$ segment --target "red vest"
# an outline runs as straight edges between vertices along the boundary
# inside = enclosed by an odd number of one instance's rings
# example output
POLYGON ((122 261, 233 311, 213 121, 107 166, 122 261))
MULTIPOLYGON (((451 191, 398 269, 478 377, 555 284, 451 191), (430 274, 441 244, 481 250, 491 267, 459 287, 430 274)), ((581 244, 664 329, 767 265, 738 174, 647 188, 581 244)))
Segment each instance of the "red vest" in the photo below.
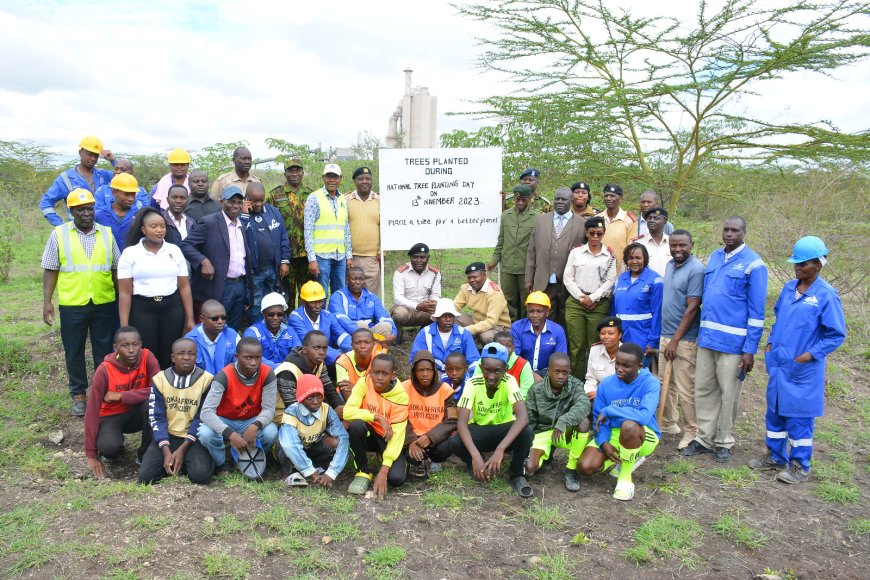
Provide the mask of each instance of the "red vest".
POLYGON ((521 373, 528 361, 522 357, 518 355, 516 360, 513 366, 507 371, 510 375, 514 377, 518 385, 520 384, 520 377, 521 373))
POLYGON ((262 393, 264 384, 270 370, 268 366, 261 365, 256 381, 252 386, 247 386, 241 382, 232 363, 222 369, 227 379, 227 385, 219 405, 216 410, 216 414, 220 417, 235 420, 243 420, 255 417, 262 411, 262 393))
MULTIPOLYGON (((152 378, 147 376, 147 363, 149 352, 146 348, 141 348, 140 364, 132 372, 123 372, 112 364, 102 363, 108 375, 108 383, 107 392, 125 392, 137 389, 150 389, 152 378)), ((100 416, 110 416, 127 412, 131 407, 121 402, 114 402, 108 403, 104 401, 100 409, 100 416)))

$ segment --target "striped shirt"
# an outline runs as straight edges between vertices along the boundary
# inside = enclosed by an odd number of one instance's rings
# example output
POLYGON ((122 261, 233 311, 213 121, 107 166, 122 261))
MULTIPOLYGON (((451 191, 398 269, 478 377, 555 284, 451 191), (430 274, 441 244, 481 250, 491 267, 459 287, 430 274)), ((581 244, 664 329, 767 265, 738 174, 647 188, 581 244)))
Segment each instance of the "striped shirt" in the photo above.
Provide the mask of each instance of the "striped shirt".
MULTIPOLYGON (((41 269, 60 271, 59 249, 56 229, 52 230, 48 239, 41 261, 41 269)), ((96 239, 96 223, 91 231, 86 233, 81 231, 74 224, 72 228, 77 234, 88 259, 91 257, 96 239)), ((117 269, 117 263, 120 256, 120 251, 113 236, 112 245, 112 269, 117 269)), ((107 226, 105 229, 110 230, 107 226)))

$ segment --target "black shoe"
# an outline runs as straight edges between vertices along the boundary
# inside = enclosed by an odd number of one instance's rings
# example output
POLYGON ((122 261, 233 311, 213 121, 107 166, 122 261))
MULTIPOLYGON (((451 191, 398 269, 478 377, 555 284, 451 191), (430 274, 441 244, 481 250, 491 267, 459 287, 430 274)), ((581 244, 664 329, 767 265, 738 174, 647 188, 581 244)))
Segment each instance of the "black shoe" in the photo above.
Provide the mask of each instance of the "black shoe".
POLYGON ((720 446, 716 448, 714 457, 714 461, 721 463, 727 463, 731 461, 732 457, 732 449, 726 448, 720 446))
POLYGON ((566 469, 564 476, 564 480, 565 486, 568 491, 575 492, 580 491, 581 487, 581 480, 575 469, 566 469))
POLYGON ((777 474, 776 480, 784 483, 791 484, 806 482, 809 478, 810 474, 810 470, 804 470, 798 462, 794 461, 791 464, 777 474))
POLYGON ((706 453, 712 453, 712 451, 706 447, 696 440, 694 440, 685 447, 679 451, 680 455, 688 457, 690 456, 694 456, 706 453))
POLYGON ((761 471, 770 470, 782 470, 789 466, 784 463, 778 463, 772 459, 772 455, 769 451, 765 456, 752 459, 748 462, 748 466, 752 469, 761 471))

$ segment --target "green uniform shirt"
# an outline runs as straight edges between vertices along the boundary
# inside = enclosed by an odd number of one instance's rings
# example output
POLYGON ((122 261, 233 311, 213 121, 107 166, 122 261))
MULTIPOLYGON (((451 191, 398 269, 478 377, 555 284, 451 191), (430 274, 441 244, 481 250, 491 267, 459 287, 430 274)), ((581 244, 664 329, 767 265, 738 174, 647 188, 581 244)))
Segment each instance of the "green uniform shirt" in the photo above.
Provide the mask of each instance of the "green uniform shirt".
POLYGON ((523 400, 519 387, 515 379, 510 375, 505 373, 498 385, 493 398, 488 398, 485 378, 481 376, 469 379, 458 402, 458 407, 469 409, 472 413, 469 422, 479 425, 496 425, 514 421, 513 404, 523 400))
POLYGON ((529 206, 524 212, 518 212, 514 206, 502 213, 498 240, 490 263, 501 263, 502 272, 512 274, 521 274, 525 272, 527 250, 530 238, 536 219, 540 212, 529 206))
POLYGON ((312 189, 302 184, 297 192, 293 192, 289 185, 284 184, 276 187, 270 191, 266 198, 266 202, 276 207, 284 219, 291 247, 291 256, 295 258, 306 257, 304 238, 304 209, 307 198, 312 193, 312 189))

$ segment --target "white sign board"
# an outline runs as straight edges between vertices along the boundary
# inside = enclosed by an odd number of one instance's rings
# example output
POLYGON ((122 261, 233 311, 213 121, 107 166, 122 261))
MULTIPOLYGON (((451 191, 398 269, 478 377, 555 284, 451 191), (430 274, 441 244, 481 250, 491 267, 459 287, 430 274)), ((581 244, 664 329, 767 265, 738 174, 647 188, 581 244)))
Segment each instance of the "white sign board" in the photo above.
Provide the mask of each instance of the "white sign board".
POLYGON ((455 148, 451 149, 381 149, 379 153, 379 179, 381 202, 381 245, 383 250, 407 250, 416 243, 424 243, 436 249, 494 247, 497 241, 501 211, 501 196, 502 149, 498 148, 455 148))

